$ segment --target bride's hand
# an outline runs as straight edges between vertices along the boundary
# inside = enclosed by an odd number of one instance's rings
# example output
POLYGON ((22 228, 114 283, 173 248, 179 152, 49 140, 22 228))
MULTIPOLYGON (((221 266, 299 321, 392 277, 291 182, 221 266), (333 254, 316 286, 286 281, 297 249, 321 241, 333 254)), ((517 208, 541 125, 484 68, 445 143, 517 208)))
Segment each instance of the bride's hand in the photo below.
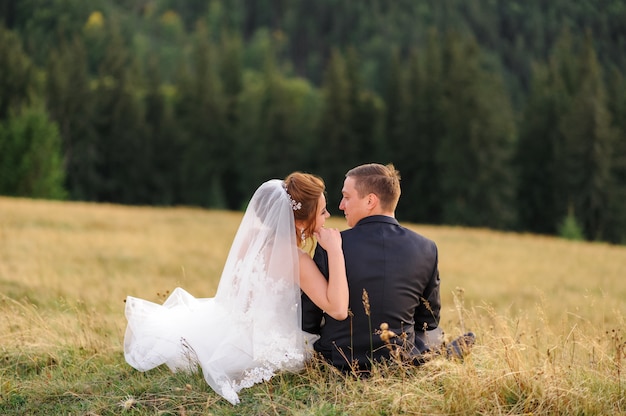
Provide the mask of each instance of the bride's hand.
POLYGON ((328 252, 342 249, 342 239, 339 230, 332 228, 320 228, 319 231, 314 233, 314 235, 321 247, 325 249, 328 252))

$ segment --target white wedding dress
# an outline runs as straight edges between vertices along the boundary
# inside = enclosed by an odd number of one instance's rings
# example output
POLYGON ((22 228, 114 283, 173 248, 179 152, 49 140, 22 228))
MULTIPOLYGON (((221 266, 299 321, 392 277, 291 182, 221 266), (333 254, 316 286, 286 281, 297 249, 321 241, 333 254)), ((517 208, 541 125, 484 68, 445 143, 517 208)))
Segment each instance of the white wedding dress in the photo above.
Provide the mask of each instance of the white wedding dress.
POLYGON ((305 357, 305 336, 301 329, 300 291, 298 281, 298 258, 292 207, 281 180, 271 180, 260 186, 251 199, 231 248, 214 298, 196 298, 181 288, 176 288, 162 305, 129 296, 126 301, 125 312, 128 322, 124 342, 125 360, 138 371, 146 371, 165 363, 172 371, 195 371, 199 366, 207 383, 219 394, 233 404, 239 403, 238 391, 269 379, 279 370, 302 370, 305 357))

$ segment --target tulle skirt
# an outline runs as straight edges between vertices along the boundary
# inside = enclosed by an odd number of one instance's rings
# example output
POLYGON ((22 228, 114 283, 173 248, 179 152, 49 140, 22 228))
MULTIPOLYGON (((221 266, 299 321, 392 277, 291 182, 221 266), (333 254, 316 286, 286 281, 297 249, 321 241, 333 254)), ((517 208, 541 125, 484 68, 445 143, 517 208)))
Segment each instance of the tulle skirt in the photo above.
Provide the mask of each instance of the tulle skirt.
POLYGON ((207 383, 219 394, 233 404, 239 403, 238 393, 241 389, 269 379, 279 370, 297 371, 302 369, 306 357, 302 340, 306 333, 286 333, 257 317, 238 315, 214 298, 196 298, 181 288, 176 288, 162 305, 130 296, 126 300, 125 312, 128 322, 124 342, 124 352, 126 361, 139 371, 147 371, 165 363, 172 371, 195 371, 200 368, 207 383))

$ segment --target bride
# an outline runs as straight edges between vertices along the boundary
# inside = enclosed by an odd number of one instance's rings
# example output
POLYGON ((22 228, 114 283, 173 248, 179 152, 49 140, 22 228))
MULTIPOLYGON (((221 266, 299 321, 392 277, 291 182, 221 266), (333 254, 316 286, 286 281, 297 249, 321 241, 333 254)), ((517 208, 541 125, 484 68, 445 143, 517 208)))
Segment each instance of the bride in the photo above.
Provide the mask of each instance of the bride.
POLYGON ((294 171, 284 180, 269 180, 258 188, 250 201, 230 250, 215 296, 211 298, 195 298, 182 288, 176 288, 162 305, 130 296, 126 298, 125 314, 128 321, 124 342, 125 360, 138 371, 146 371, 165 363, 172 371, 195 371, 199 366, 207 383, 219 394, 233 404, 239 403, 238 392, 242 389, 271 378, 279 370, 302 370, 309 346, 301 327, 300 289, 317 305, 338 321, 346 319, 348 312, 348 288, 339 230, 323 228, 325 221, 330 215, 326 209, 324 181, 314 175, 294 171), (319 271, 308 253, 302 250, 308 239, 313 237, 329 254, 330 277, 328 282, 319 271))

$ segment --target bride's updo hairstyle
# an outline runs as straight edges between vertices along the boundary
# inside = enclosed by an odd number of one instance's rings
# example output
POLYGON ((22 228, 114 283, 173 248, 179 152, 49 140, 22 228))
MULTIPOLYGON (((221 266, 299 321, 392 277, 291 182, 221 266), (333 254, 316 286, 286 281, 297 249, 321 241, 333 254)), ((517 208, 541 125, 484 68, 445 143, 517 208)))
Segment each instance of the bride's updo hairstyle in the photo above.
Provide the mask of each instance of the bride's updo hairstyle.
POLYGON ((315 219, 318 208, 319 197, 325 192, 325 185, 323 180, 318 176, 311 174, 299 172, 294 172, 287 176, 284 180, 286 190, 291 198, 295 221, 301 222, 306 225, 302 230, 295 228, 296 240, 299 247, 302 247, 307 239, 311 237, 315 226, 315 219))

